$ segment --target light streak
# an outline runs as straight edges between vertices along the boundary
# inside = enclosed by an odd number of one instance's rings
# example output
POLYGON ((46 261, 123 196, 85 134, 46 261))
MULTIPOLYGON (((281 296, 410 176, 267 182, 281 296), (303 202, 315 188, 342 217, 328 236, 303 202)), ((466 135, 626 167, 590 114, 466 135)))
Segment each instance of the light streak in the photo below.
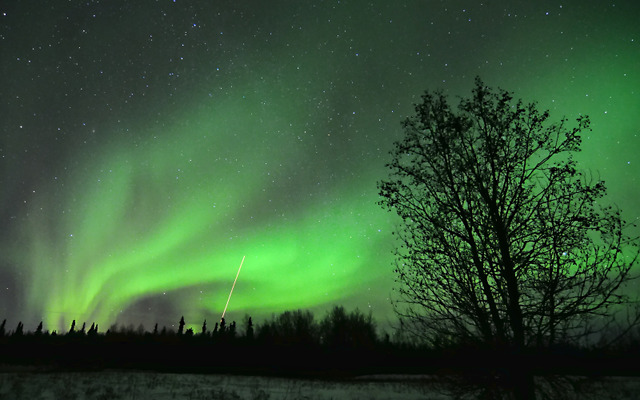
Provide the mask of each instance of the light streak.
POLYGON ((243 256, 242 260, 238 269, 238 271, 233 283, 231 290, 229 295, 223 312, 221 317, 221 321, 224 318, 229 302, 235 286, 237 280, 242 266, 245 258, 245 256, 243 256))

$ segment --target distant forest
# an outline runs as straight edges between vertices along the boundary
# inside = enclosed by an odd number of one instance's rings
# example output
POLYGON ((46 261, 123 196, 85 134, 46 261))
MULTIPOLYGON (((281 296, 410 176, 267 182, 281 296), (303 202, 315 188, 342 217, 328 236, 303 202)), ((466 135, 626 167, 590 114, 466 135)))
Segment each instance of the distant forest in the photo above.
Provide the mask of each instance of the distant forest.
POLYGON ((180 317, 177 330, 156 325, 148 331, 142 325, 125 327, 113 325, 103 333, 96 324, 77 324, 75 320, 66 332, 45 331, 41 322, 34 331, 26 331, 21 321, 14 330, 8 330, 5 319, 0 326, 0 367, 25 366, 43 370, 61 370, 145 369, 166 372, 226 373, 338 378, 369 374, 423 374, 464 375, 485 374, 506 369, 514 363, 527 362, 538 375, 640 375, 640 365, 636 362, 640 349, 639 335, 604 352, 598 346, 582 347, 563 345, 542 349, 532 348, 518 356, 507 348, 489 348, 479 343, 465 342, 426 345, 404 339, 401 325, 393 337, 378 335, 373 317, 357 310, 349 312, 342 307, 334 307, 323 319, 316 319, 312 312, 303 310, 283 312, 255 325, 250 317, 246 315, 240 327, 235 321, 228 323, 223 319, 212 324, 204 320, 199 330, 185 329, 186 321, 180 317))

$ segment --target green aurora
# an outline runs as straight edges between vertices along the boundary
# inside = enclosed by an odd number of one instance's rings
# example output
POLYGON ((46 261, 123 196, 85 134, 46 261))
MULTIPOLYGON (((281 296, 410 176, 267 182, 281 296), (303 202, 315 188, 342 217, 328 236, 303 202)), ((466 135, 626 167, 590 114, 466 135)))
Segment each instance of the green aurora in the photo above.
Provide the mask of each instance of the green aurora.
MULTIPOLYGON (((246 254, 245 269, 230 304, 234 313, 282 310, 293 307, 307 308, 322 303, 337 303, 354 287, 370 286, 377 277, 366 270, 379 262, 376 258, 377 251, 389 238, 380 231, 389 224, 386 216, 377 210, 375 197, 362 198, 375 182, 375 176, 364 177, 362 186, 343 187, 339 181, 331 188, 305 193, 306 199, 282 194, 294 190, 300 178, 293 179, 305 157, 304 151, 274 153, 273 148, 286 148, 290 137, 273 138, 269 143, 248 140, 256 126, 267 131, 272 129, 259 113, 243 122, 212 117, 205 112, 187 113, 180 121, 200 121, 166 128, 163 134, 178 141, 162 140, 131 150, 120 143, 83 162, 79 176, 57 177, 42 197, 35 194, 31 202, 30 224, 24 234, 31 247, 17 256, 27 255, 24 265, 29 267, 31 280, 27 308, 39 312, 49 326, 67 326, 69 310, 88 321, 115 321, 119 313, 138 300, 186 288, 194 289, 171 299, 174 308, 194 320, 221 313, 239 262, 246 254), (49 195, 62 181, 73 182, 74 190, 61 189, 62 204, 73 206, 52 221, 49 195), (272 205, 267 212, 256 200, 272 205)), ((233 104, 221 115, 232 115, 238 104, 233 104)), ((134 318, 147 319, 137 313, 134 318)))
POLYGON ((566 4, 550 1, 478 5, 470 1, 382 2, 278 2, 270 8, 261 2, 200 4, 177 1, 68 5, 50 1, 36 5, 12 4, 0 6, 2 56, 0 174, 3 230, 0 234, 0 319, 7 318, 10 326, 22 320, 29 331, 42 319, 46 329, 67 330, 71 320, 99 323, 103 330, 113 323, 171 326, 184 314, 189 326, 199 327, 205 317, 211 324, 220 317, 242 256, 247 256, 226 315, 239 322, 246 313, 259 318, 288 309, 308 308, 321 313, 336 304, 371 312, 381 325, 392 323, 394 216, 379 208, 376 182, 386 176, 387 152, 402 132, 400 124, 424 90, 441 88, 451 96, 468 95, 477 74, 489 85, 512 90, 516 96, 550 109, 553 120, 590 114, 593 131, 585 135, 579 161, 607 182, 610 200, 619 205, 628 221, 639 220, 640 80, 640 11, 633 1, 612 5, 594 1, 566 4))

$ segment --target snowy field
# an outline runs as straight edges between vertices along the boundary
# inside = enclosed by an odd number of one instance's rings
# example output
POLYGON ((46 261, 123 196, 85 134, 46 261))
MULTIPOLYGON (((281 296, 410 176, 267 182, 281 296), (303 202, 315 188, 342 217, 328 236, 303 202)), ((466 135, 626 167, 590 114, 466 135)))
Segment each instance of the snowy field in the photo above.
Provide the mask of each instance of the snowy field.
POLYGON ((109 371, 90 373, 83 372, 73 373, 0 373, 0 399, 29 399, 110 400, 114 399, 139 400, 147 399, 166 400, 253 399, 257 400, 336 399, 448 399, 448 397, 434 393, 427 383, 420 380, 387 382, 358 380, 346 382, 336 382, 265 377, 221 375, 169 374, 149 372, 130 372, 109 371))
MULTIPOLYGON (((427 377, 387 377, 383 379, 371 377, 346 381, 303 380, 282 378, 222 375, 166 374, 150 372, 105 371, 92 373, 82 372, 53 372, 49 373, 11 372, 0 373, 0 399, 18 400, 23 399, 107 400, 118 399, 144 400, 149 399, 157 400, 244 399, 264 400, 341 399, 349 400, 364 399, 402 399, 443 400, 452 398, 438 390, 438 385, 427 377)), ((640 378, 611 378, 606 381, 594 384, 591 393, 596 399, 637 399, 640 392, 640 378)))

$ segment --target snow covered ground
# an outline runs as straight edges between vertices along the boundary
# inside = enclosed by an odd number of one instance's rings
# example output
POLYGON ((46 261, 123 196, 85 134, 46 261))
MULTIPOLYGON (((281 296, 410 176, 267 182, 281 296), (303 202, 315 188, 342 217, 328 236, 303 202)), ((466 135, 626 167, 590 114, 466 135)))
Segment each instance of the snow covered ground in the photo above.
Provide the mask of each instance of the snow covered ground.
MULTIPOLYGON (((151 372, 121 371, 104 371, 100 372, 52 372, 48 373, 20 372, 0 372, 0 399, 21 400, 49 399, 104 400, 120 399, 133 400, 200 400, 221 399, 286 400, 311 399, 316 400, 343 399, 347 400, 364 399, 402 399, 443 400, 452 398, 438 390, 438 386, 428 377, 374 377, 345 381, 304 380, 283 378, 223 375, 167 374, 151 372)), ((605 383, 597 385, 606 389, 598 392, 596 399, 635 399, 640 391, 640 378, 613 378, 605 383)))
POLYGON ((346 382, 336 382, 266 377, 219 375, 165 374, 150 372, 108 371, 91 373, 79 372, 32 373, 28 372, 0 374, 0 399, 31 399, 75 399, 80 400, 145 399, 164 400, 253 399, 257 400, 306 399, 449 399, 443 395, 439 395, 421 381, 399 382, 357 380, 346 382))

